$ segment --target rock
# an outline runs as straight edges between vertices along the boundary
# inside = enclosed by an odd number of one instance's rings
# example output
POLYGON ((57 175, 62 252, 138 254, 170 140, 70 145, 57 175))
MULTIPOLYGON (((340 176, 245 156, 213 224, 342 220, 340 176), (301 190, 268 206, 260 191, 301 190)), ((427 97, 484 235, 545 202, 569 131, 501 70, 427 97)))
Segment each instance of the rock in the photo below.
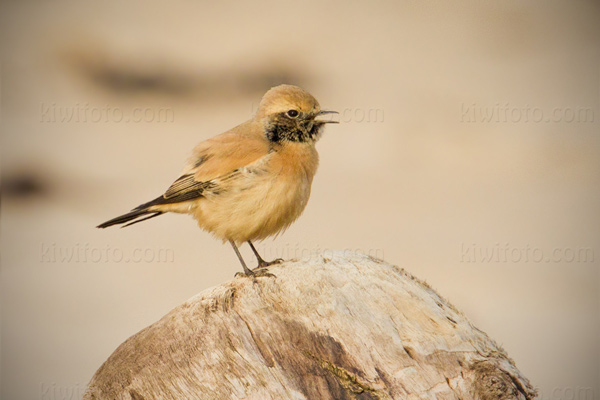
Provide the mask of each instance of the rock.
POLYGON ((290 261, 267 268, 272 275, 254 278, 240 277, 195 296, 120 345, 94 375, 83 399, 220 399, 306 399, 310 400, 373 399, 533 399, 537 393, 500 346, 469 322, 465 316, 426 284, 399 268, 367 256, 345 252, 336 252, 299 261, 290 261))

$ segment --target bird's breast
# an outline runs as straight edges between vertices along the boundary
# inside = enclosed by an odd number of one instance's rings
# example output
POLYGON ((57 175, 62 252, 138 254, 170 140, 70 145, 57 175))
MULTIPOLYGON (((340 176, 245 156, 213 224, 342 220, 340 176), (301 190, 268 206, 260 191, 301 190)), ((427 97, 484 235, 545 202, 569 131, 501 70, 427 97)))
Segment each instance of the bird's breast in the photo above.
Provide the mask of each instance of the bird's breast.
POLYGON ((318 156, 315 147, 300 143, 290 143, 273 149, 264 161, 255 168, 249 167, 247 173, 241 175, 223 191, 202 201, 195 213, 199 225, 221 239, 239 242, 262 239, 278 233, 286 228, 299 217, 305 208, 310 196, 312 181, 318 166, 318 156))
POLYGON ((289 142, 280 146, 276 146, 273 150, 270 162, 270 168, 273 172, 283 176, 288 176, 293 179, 306 178, 311 182, 316 172, 318 165, 318 154, 314 146, 301 143, 289 142))

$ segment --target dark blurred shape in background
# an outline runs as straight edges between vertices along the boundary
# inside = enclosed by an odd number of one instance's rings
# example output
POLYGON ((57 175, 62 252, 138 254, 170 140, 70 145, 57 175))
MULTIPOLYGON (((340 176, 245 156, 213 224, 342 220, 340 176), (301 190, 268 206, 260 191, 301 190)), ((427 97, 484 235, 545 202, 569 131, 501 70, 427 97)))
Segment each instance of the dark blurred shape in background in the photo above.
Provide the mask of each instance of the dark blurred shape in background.
POLYGON ((0 195, 4 198, 26 199, 44 196, 48 193, 48 188, 42 178, 35 173, 31 172, 19 172, 21 173, 3 174, 0 183, 0 195))
POLYGON ((293 67, 276 55, 257 57, 263 61, 254 67, 245 65, 245 59, 224 69, 215 69, 201 68, 190 72, 190 68, 149 54, 135 57, 119 54, 111 54, 103 47, 98 45, 77 50, 73 49, 62 54, 63 58, 76 74, 100 88, 119 96, 137 96, 141 95, 190 98, 194 96, 206 99, 220 101, 232 95, 241 94, 261 97, 265 89, 284 83, 291 83, 304 87, 310 84, 311 78, 307 73, 297 66, 293 67))

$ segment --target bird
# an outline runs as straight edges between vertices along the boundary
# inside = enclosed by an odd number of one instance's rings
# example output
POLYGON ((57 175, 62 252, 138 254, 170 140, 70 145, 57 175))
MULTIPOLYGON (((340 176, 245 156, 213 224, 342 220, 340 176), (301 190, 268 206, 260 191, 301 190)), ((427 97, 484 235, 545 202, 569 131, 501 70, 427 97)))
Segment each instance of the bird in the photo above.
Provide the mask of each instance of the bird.
POLYGON ((312 183, 319 163, 316 143, 321 136, 325 125, 338 122, 331 118, 337 111, 324 111, 312 95, 298 86, 283 84, 269 89, 261 99, 257 111, 251 119, 223 133, 203 141, 195 147, 181 174, 162 195, 133 209, 129 212, 100 224, 96 228, 106 228, 114 225, 129 226, 168 213, 190 214, 197 222, 199 227, 232 246, 243 268, 244 276, 255 276, 254 272, 284 260, 278 259, 268 262, 261 257, 252 242, 275 236, 288 228, 304 211, 310 196, 312 183), (259 263, 254 271, 248 268, 237 247, 247 241, 259 263))

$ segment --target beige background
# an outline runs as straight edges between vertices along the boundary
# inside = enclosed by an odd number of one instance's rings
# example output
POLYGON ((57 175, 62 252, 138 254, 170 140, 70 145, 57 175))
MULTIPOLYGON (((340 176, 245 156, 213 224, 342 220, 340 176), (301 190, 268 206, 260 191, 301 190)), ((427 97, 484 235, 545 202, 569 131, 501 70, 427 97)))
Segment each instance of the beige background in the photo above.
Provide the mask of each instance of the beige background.
POLYGON ((158 195, 175 179, 192 146, 249 118, 265 90, 281 81, 301 85, 317 97, 324 108, 341 111, 342 125, 329 127, 318 145, 322 161, 308 207, 299 221, 278 238, 259 245, 266 258, 308 256, 320 249, 355 249, 385 258, 425 280, 466 313, 473 323, 501 343, 546 399, 599 399, 600 163, 600 4, 596 1, 533 1, 385 2, 173 2, 3 2, 0 10, 2 55, 1 374, 1 399, 50 399, 79 398, 92 374, 121 342, 197 292, 230 279, 241 268, 232 250, 198 229, 188 216, 165 216, 127 229, 95 230, 94 226, 158 195), (139 263, 124 260, 146 254, 139 263), (79 249, 79 259, 67 252, 79 249))

